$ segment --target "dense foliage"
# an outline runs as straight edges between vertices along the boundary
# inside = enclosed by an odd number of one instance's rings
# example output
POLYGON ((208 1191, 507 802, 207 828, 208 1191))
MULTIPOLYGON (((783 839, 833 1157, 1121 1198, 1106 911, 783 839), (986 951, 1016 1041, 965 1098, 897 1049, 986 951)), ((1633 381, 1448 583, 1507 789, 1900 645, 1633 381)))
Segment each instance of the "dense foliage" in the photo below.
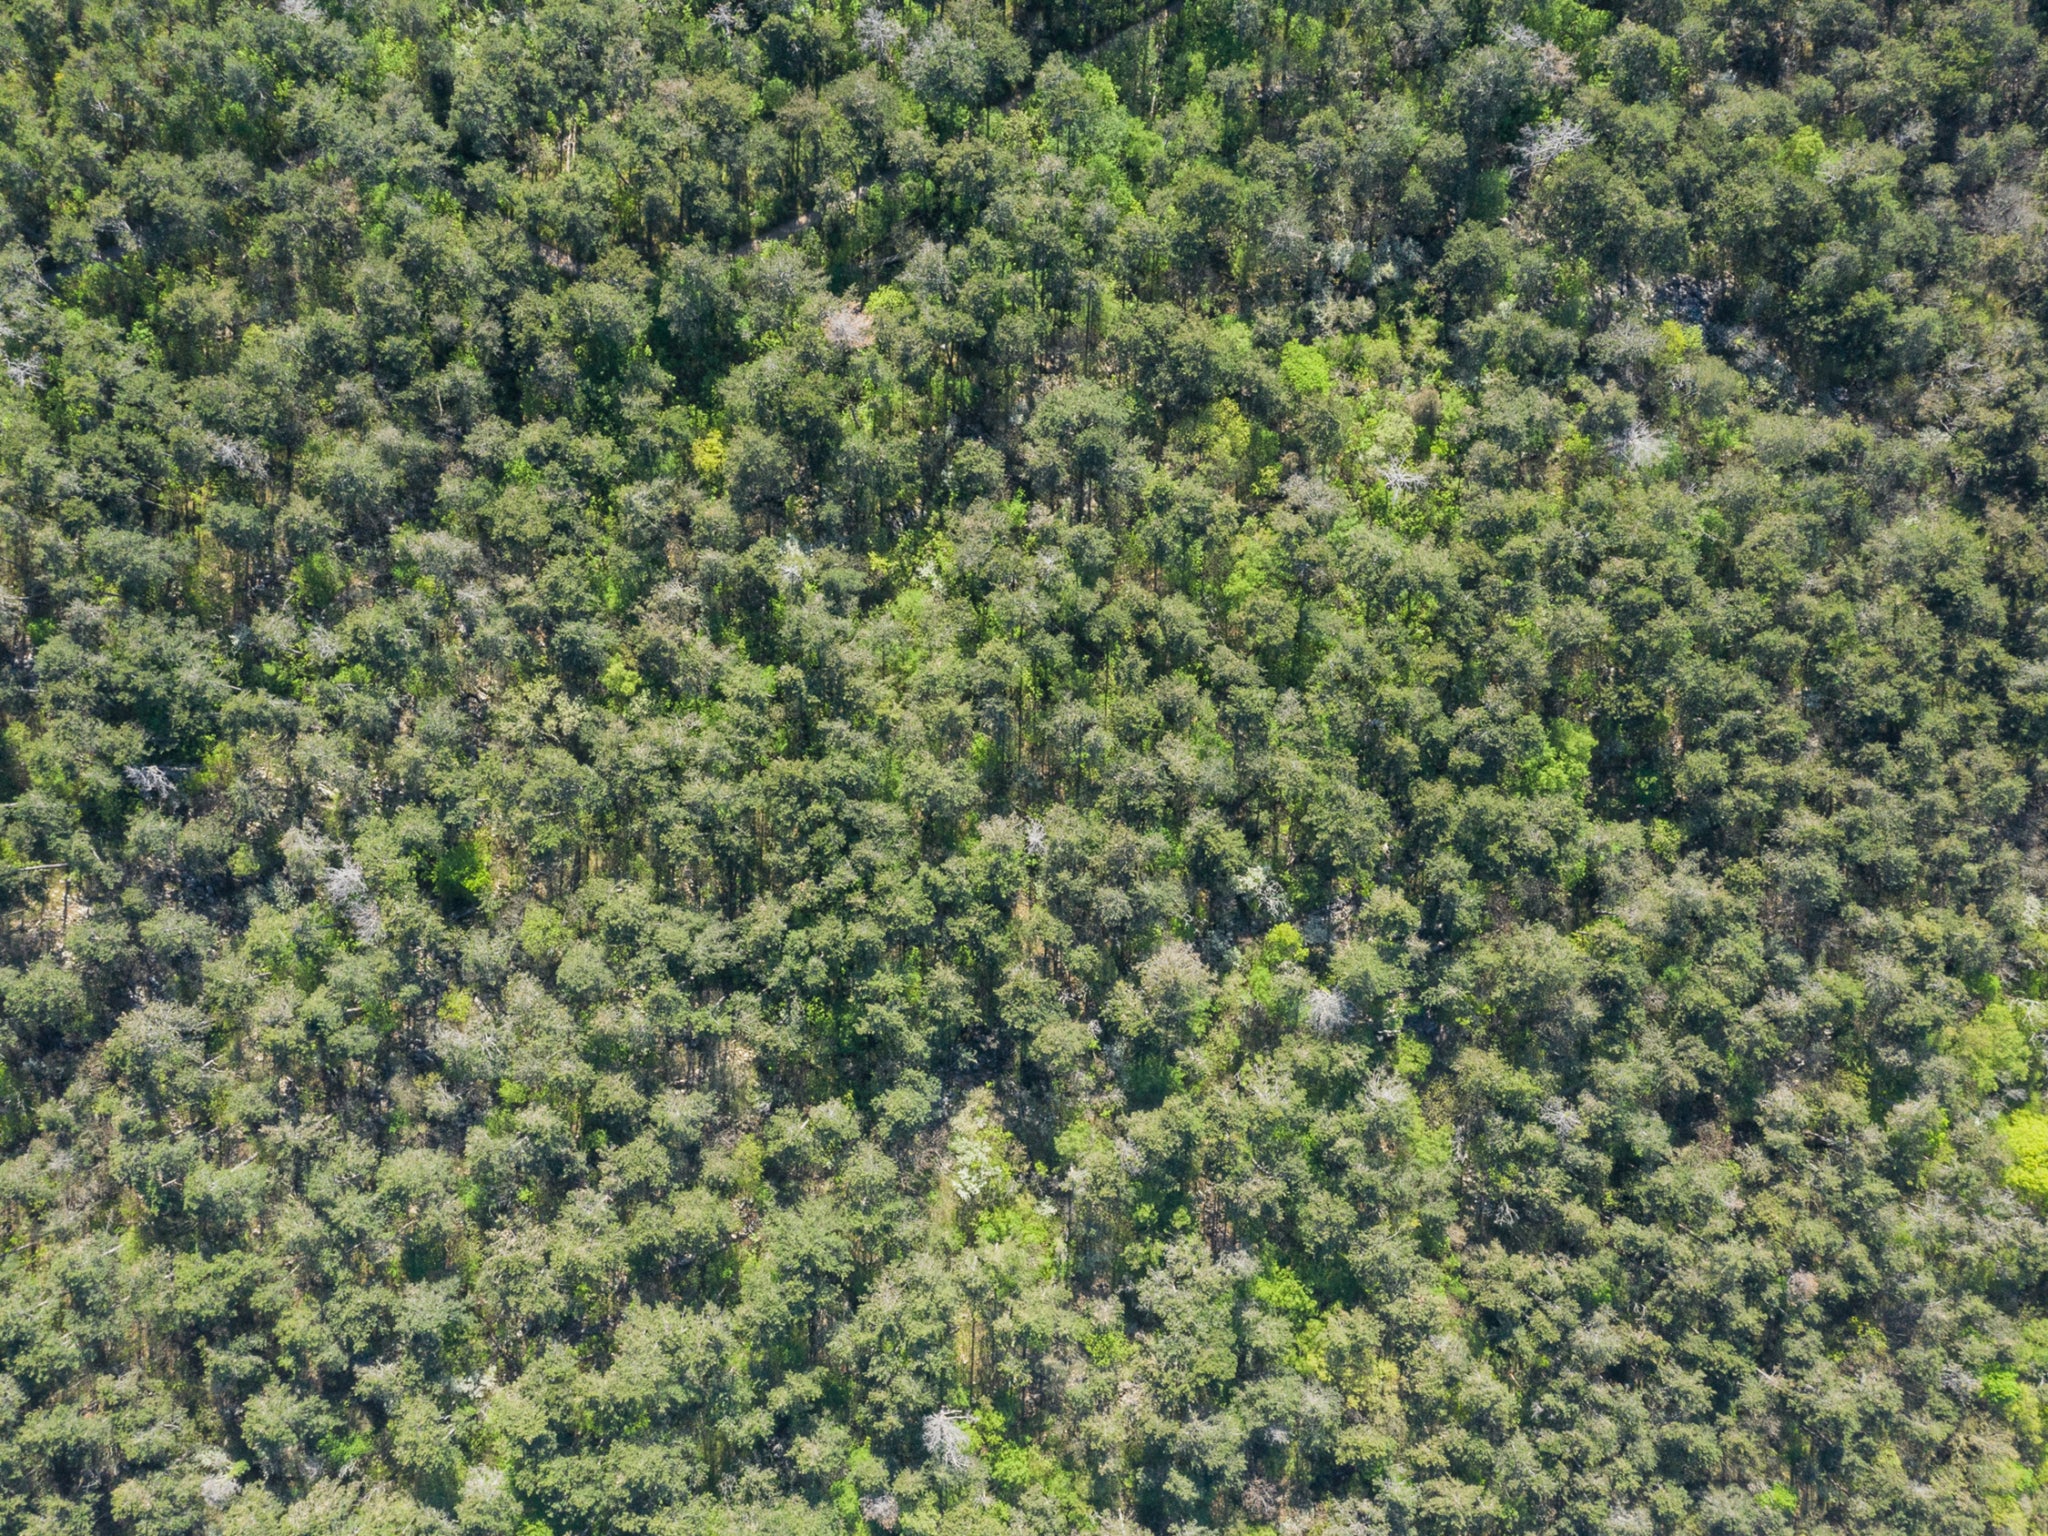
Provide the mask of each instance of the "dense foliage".
POLYGON ((2048 62, 2024 3, 1831 0, 1304 0, 1021 7, 683 0, 8 0, 0 33, 0 1438, 0 1531, 520 1536, 1046 1536, 1070 1531, 1771 1536, 2048 1527, 2047 1035, 2048 471, 2048 62))

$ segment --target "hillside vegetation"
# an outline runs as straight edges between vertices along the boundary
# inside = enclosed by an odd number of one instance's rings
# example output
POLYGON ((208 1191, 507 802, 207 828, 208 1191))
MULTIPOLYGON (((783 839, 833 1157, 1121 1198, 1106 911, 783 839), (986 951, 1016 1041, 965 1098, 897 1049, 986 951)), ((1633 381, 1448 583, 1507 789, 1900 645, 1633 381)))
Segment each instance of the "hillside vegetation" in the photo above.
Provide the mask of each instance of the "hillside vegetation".
POLYGON ((1635 0, 1189 0, 1178 6, 720 0, 7 0, 0 36, 0 1527, 20 1536, 1205 1536, 1954 1536, 2048 1530, 2048 864, 2039 851, 2048 786, 2048 65, 2029 1, 1635 0))

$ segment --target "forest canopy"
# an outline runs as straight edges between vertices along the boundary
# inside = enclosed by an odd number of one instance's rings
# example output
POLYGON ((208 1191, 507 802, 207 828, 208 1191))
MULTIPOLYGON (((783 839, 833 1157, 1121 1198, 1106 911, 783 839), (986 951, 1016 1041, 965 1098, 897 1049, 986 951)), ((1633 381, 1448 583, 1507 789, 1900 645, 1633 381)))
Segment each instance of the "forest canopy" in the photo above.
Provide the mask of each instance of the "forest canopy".
POLYGON ((2030 0, 1183 0, 942 0, 7 0, 0 28, 0 1516, 7 1536, 1506 1536, 1954 1536, 2048 1530, 2048 523, 2048 64, 2030 0))

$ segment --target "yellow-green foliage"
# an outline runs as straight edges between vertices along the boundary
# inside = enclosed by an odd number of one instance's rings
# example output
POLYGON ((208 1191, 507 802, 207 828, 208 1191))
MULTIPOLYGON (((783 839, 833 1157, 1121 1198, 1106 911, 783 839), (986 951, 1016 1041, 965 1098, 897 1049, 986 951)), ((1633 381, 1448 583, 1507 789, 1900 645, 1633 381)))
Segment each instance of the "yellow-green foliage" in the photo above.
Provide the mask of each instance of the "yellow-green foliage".
POLYGON ((1999 1129, 2012 1159, 2004 1175, 2006 1185, 2048 1209, 2048 1115, 2035 1105, 2030 1104, 2014 1111, 2003 1120, 1999 1129))
POLYGON ((1977 1089, 1987 1094, 2005 1087, 2028 1084, 2038 1073, 2038 1058, 2024 1021, 2012 1005, 1993 1001, 1966 1022, 1953 1026, 1949 1032, 1950 1049, 1970 1065, 1977 1089))
POLYGON ((1282 380, 1296 394, 1304 396, 1320 396, 1329 394, 1332 382, 1330 361, 1320 350, 1291 340, 1283 347, 1279 367, 1282 380))

